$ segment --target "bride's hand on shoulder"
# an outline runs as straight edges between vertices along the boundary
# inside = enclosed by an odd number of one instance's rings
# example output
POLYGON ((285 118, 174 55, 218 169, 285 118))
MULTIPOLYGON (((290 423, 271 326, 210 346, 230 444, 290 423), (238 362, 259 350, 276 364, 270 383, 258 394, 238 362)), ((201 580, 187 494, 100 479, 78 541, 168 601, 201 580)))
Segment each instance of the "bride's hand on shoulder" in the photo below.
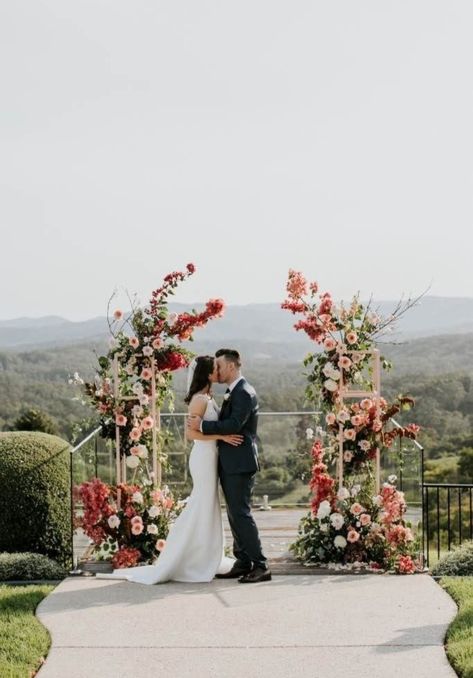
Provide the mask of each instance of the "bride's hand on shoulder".
POLYGON ((224 435, 220 438, 225 442, 228 443, 233 446, 237 446, 241 445, 244 439, 245 438, 241 435, 237 434, 226 434, 228 435, 224 435))

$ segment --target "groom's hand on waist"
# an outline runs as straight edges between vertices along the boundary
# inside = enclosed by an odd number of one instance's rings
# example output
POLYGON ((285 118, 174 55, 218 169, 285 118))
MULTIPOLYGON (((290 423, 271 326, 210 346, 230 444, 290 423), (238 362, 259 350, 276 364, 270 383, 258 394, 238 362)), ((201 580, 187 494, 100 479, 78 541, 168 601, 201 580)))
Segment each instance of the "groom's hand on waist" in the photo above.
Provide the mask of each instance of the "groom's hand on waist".
POLYGON ((201 424, 202 418, 197 415, 189 415, 187 421, 187 425, 188 429, 196 431, 201 431, 201 424))

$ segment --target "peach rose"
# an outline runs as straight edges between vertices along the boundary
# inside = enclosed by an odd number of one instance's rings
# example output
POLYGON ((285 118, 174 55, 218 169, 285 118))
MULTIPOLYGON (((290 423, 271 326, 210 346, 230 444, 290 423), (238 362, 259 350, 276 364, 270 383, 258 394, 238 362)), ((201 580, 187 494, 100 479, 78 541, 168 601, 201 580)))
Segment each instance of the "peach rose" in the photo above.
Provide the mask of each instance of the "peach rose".
POLYGON ((360 403, 360 407, 364 410, 369 410, 373 405, 373 404, 372 400, 368 398, 363 398, 360 403))
POLYGON ((159 349, 162 345, 162 340, 158 337, 154 339, 152 343, 152 347, 155 349, 159 349))
POLYGON ((130 448, 130 451, 131 455, 138 456, 140 456, 140 451, 138 446, 134 446, 130 448))
POLYGON ((132 522, 131 529, 132 534, 136 536, 140 535, 143 531, 144 530, 144 526, 142 522, 139 522, 135 521, 137 522, 132 522))
POLYGON ((360 522, 363 527, 370 525, 371 521, 371 517, 366 513, 362 513, 360 516, 360 522))
POLYGON ((353 425, 354 426, 360 426, 363 422, 364 420, 362 416, 358 415, 355 415, 351 417, 351 422, 353 425))
POLYGON ((349 529, 347 536, 347 541, 351 543, 354 543, 358 541, 360 537, 359 533, 355 530, 353 529, 349 529))
POLYGON ((323 344, 326 350, 330 351, 334 349, 336 347, 337 343, 333 338, 329 337, 328 337, 324 340, 324 344, 323 344))
POLYGON ((362 505, 357 502, 353 503, 350 509, 351 513, 354 515, 358 515, 364 512, 364 509, 362 505))
POLYGON ((358 338, 356 332, 352 331, 351 331, 346 334, 346 339, 349 344, 353 344, 356 343, 358 338))
POLYGON ((343 455, 344 461, 348 463, 352 460, 353 456, 353 454, 350 450, 346 450, 343 455))
POLYGON ((113 314, 114 319, 118 321, 119 320, 123 317, 123 313, 120 309, 116 309, 113 314))
POLYGON ((156 543, 155 549, 160 552, 163 551, 166 545, 166 540, 162 539, 158 539, 156 543))
POLYGON ((140 377, 141 379, 148 380, 152 378, 152 370, 148 368, 143 368, 140 377))
POLYGON ((129 436, 132 441, 137 441, 139 440, 141 436, 141 432, 140 428, 136 427, 134 427, 131 431, 129 436))
POLYGON ((115 420, 116 425, 121 426, 125 426, 127 422, 127 418, 122 414, 117 414, 115 420))
POLYGON ((354 440, 356 437, 356 433, 354 429, 348 429, 344 431, 344 438, 347 440, 354 440))
POLYGON ((137 348, 139 345, 139 341, 137 337, 135 336, 133 336, 129 338, 129 345, 133 347, 133 348, 137 348))
POLYGON ((146 416, 142 421, 142 426, 144 430, 148 430, 153 428, 154 424, 154 418, 150 416, 146 416))
POLYGON ((346 356, 342 356, 339 360, 338 364, 339 368, 343 369, 347 369, 346 370, 350 368, 352 364, 352 361, 346 356))
POLYGON ((335 424, 336 420, 336 417, 334 413, 331 412, 327 414, 325 418, 326 422, 328 425, 332 425, 335 424))

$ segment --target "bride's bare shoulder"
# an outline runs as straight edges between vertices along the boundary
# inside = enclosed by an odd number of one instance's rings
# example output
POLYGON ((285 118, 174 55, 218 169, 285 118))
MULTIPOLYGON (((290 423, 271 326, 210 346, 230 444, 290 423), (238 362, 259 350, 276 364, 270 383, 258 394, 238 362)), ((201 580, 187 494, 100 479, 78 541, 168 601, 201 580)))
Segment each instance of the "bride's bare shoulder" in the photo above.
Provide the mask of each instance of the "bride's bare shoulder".
POLYGON ((192 398, 189 403, 188 408, 190 414, 198 414, 202 416, 206 409, 209 401, 209 397, 205 394, 201 393, 197 393, 192 396, 192 398))

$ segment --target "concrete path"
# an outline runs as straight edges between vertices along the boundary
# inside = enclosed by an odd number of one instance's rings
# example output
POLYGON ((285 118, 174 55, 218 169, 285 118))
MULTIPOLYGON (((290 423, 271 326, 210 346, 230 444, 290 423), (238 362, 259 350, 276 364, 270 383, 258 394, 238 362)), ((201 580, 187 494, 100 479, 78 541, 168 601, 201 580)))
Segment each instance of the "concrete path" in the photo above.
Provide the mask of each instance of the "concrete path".
POLYGON ((427 575, 405 576, 371 575, 281 576, 271 582, 255 585, 242 585, 235 581, 215 580, 208 584, 169 583, 151 587, 135 584, 87 578, 69 578, 59 585, 38 607, 38 616, 51 632, 53 647, 38 678, 145 678, 159 676, 170 678, 287 678, 291 677, 326 678, 395 678, 455 678, 443 650, 443 639, 448 625, 456 613, 456 606, 445 592, 427 575))

